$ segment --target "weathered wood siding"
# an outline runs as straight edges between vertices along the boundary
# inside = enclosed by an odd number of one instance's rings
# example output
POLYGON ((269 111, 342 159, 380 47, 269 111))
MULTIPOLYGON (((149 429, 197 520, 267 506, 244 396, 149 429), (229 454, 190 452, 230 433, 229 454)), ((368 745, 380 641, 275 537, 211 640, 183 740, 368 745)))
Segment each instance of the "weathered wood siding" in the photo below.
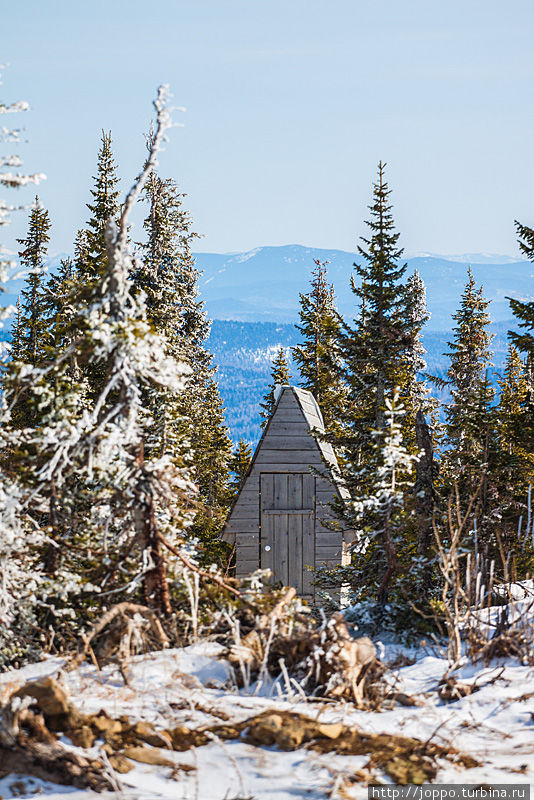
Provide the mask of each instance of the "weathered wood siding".
POLYGON ((323 430, 323 424, 312 396, 307 392, 285 386, 257 448, 246 480, 226 523, 223 538, 236 543, 236 575, 242 577, 261 567, 271 569, 275 580, 295 586, 301 595, 313 596, 312 569, 324 565, 330 567, 347 560, 343 532, 330 529, 327 522, 334 517, 329 505, 336 494, 326 474, 336 461, 331 446, 319 441, 311 434, 312 429, 323 430))

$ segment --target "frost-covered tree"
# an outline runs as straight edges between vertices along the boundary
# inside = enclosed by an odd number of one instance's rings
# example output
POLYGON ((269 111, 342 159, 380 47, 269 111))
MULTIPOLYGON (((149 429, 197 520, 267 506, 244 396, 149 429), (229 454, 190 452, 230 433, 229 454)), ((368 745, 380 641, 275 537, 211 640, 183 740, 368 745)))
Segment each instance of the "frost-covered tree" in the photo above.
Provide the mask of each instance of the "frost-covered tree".
POLYGON ((345 511, 346 520, 357 533, 358 539, 348 573, 356 598, 377 601, 380 606, 399 599, 409 580, 413 589, 415 555, 412 544, 405 538, 410 511, 405 502, 406 489, 411 485, 413 469, 416 456, 410 454, 403 443, 402 420, 404 409, 399 401, 399 395, 396 391, 391 398, 384 397, 384 427, 372 430, 372 447, 369 459, 358 469, 354 471, 353 482, 355 486, 360 480, 361 492, 355 491, 345 511))
POLYGON ((302 343, 292 349, 293 357, 299 369, 301 386, 312 393, 317 401, 327 430, 337 426, 345 396, 345 387, 340 375, 340 360, 339 345, 341 322, 335 304, 334 288, 327 280, 326 263, 315 259, 316 268, 312 271, 311 289, 309 293, 300 295, 300 325, 296 326, 302 337, 302 343))
POLYGON ((275 404, 275 393, 278 386, 288 385, 291 378, 286 350, 280 346, 272 362, 271 373, 271 382, 268 387, 268 391, 263 399, 263 403, 260 403, 262 423, 262 427, 265 427, 272 414, 275 404))
MULTIPOLYGON (((17 189, 32 184, 37 184, 46 177, 43 173, 26 174, 20 171, 22 164, 21 157, 17 152, 13 152, 22 141, 23 129, 4 124, 0 128, 0 144, 9 146, 12 152, 0 155, 0 187, 8 189, 17 189)), ((0 244, 0 284, 5 282, 8 276, 9 269, 17 265, 13 258, 13 253, 0 244)), ((15 114, 28 111, 30 107, 26 101, 19 101, 7 103, 0 100, 0 116, 15 114)), ((13 211, 20 209, 21 205, 15 205, 8 200, 0 197, 0 228, 8 225, 13 211)), ((11 308, 1 310, 4 319, 14 310, 11 308)))
POLYGON ((154 426, 152 430, 152 446, 159 448, 164 441, 168 450, 183 448, 185 442, 190 442, 192 471, 198 488, 198 511, 190 531, 199 540, 204 560, 222 561, 227 548, 219 542, 219 534, 228 510, 229 498, 229 461, 231 457, 231 446, 218 387, 214 379, 215 370, 212 357, 205 346, 210 327, 198 289, 199 272, 190 246, 197 236, 191 229, 191 219, 183 204, 183 195, 174 181, 152 173, 146 185, 143 198, 150 208, 144 223, 148 241, 141 247, 141 258, 133 275, 134 288, 146 296, 148 319, 165 341, 168 354, 183 361, 191 369, 185 390, 173 398, 166 390, 153 392, 150 400, 154 426))
POLYGON ((44 578, 37 554, 43 546, 45 534, 23 511, 25 497, 19 482, 11 480, 0 471, 0 668, 17 664, 20 660, 39 655, 39 647, 32 646, 37 620, 37 610, 43 594, 44 578))
POLYGON ((409 436, 415 430, 415 417, 418 411, 426 413, 435 405, 429 402, 427 385, 421 375, 427 367, 425 357, 426 351, 422 342, 422 330, 429 317, 426 302, 426 287, 417 270, 408 278, 406 285, 407 339, 403 360, 405 371, 405 379, 403 383, 404 402, 406 409, 406 419, 404 425, 405 434, 409 436))
MULTIPOLYGON (((28 628, 32 629, 38 592, 43 579, 39 564, 32 560, 30 551, 32 546, 42 541, 42 533, 25 517, 22 507, 23 490, 17 475, 12 478, 0 471, 0 666, 8 665, 29 654, 28 628)), ((19 189, 30 184, 37 184, 46 177, 43 173, 28 174, 21 172, 22 160, 16 150, 22 139, 22 129, 3 123, 0 127, 0 144, 9 146, 11 152, 0 154, 0 186, 4 189, 19 189)), ((10 270, 16 266, 13 253, 0 243, 0 287, 7 280, 10 270)), ((0 196, 0 229, 7 226, 10 222, 12 212, 22 207, 0 196)), ((30 105, 24 101, 7 103, 0 100, 0 116, 15 114, 27 111, 30 105)), ((9 307, 0 310, 0 319, 7 319, 15 309, 9 307)), ((22 326, 15 325, 15 331, 22 347, 22 326)), ((2 441, 4 458, 12 451, 12 447, 5 448, 6 443, 2 441)), ((20 302, 17 302, 17 316, 20 322, 22 314, 20 302)), ((5 412, 2 405, 2 418, 5 412)))
POLYGON ((132 206, 153 166, 169 119, 161 89, 156 102, 158 125, 149 158, 126 199, 118 224, 109 220, 105 233, 107 271, 99 284, 95 282, 89 304, 81 300, 77 307, 79 335, 42 367, 13 368, 5 382, 5 398, 9 408, 21 391, 38 398, 42 418, 37 429, 10 430, 8 419, 2 434, 17 444, 15 457, 9 460, 10 469, 23 477, 27 492, 26 509, 36 515, 47 515, 49 547, 45 555, 46 572, 68 586, 65 571, 76 564, 79 589, 92 593, 93 604, 110 592, 115 599, 131 596, 141 586, 145 601, 162 613, 170 614, 170 578, 174 569, 171 556, 164 558, 163 547, 175 547, 191 519, 194 490, 187 467, 165 452, 145 456, 144 445, 153 422, 144 400, 151 386, 164 386, 169 392, 182 392, 189 369, 166 353, 166 343, 148 323, 143 295, 133 295, 128 275, 135 271, 127 240, 128 219, 132 206), (73 358, 84 368, 92 366, 101 374, 101 389, 88 405, 83 382, 73 382, 70 366, 73 358), (96 580, 103 592, 94 595, 96 580), (69 391, 61 390, 66 381, 69 391))

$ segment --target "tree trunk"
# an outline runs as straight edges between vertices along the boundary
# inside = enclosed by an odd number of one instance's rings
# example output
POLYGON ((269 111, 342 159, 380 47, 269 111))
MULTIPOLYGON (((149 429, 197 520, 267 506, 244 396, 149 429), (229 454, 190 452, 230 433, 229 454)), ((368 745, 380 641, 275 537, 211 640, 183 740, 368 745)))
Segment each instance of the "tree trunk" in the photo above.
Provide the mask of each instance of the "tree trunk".
MULTIPOLYGON (((422 411, 418 410, 416 415, 415 424, 416 442, 421 455, 416 467, 415 493, 417 530, 417 553, 428 561, 430 557, 433 538, 432 519, 435 499, 434 486, 434 456, 431 435, 422 411)), ((431 580, 431 566, 426 562, 424 570, 421 589, 424 593, 430 586, 431 580)))
POLYGON ((166 573, 166 566, 156 522, 153 504, 150 500, 147 502, 141 503, 134 513, 136 527, 140 535, 140 540, 143 550, 148 550, 151 561, 154 566, 144 575, 143 587, 145 603, 162 615, 169 616, 172 612, 169 588, 166 573))

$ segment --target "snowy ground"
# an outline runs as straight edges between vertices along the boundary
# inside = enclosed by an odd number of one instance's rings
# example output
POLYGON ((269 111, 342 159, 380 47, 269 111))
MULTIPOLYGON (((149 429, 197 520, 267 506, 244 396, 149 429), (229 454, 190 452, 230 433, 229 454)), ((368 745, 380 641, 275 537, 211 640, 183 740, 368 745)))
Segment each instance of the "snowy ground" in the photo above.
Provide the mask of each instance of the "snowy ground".
MULTIPOLYGON (((106 667, 100 676, 90 665, 69 673, 61 671, 62 660, 53 659, 0 675, 0 697, 4 702, 11 692, 27 680, 46 675, 59 676, 75 706, 88 714, 103 709, 113 718, 124 714, 167 728, 183 725, 194 727, 241 721, 268 708, 292 710, 326 722, 340 721, 370 733, 394 733, 451 744, 484 765, 467 770, 443 761, 436 780, 441 783, 534 783, 534 670, 509 660, 497 681, 454 703, 442 703, 436 689, 447 667, 446 661, 422 648, 416 654, 416 663, 396 670, 397 690, 418 698, 422 705, 415 707, 394 706, 380 712, 357 711, 349 704, 305 702, 297 697, 279 697, 274 686, 274 698, 226 689, 231 673, 229 664, 220 658, 222 649, 218 644, 204 642, 187 648, 152 654, 134 659, 129 667, 130 687, 126 686, 115 667, 106 667)), ((0 781, 0 797, 5 798, 38 796, 66 800, 119 797, 129 800, 293 800, 300 798, 315 800, 368 797, 365 783, 351 784, 345 781, 365 766, 368 756, 323 755, 304 749, 285 753, 270 747, 256 747, 240 741, 216 741, 184 752, 164 752, 177 768, 138 765, 128 774, 117 775, 117 792, 101 794, 48 784, 32 778, 12 775, 0 781), (185 771, 179 767, 184 764, 193 769, 185 771)), ((488 667, 467 665, 455 675, 463 680, 485 684, 501 671, 500 665, 488 667)), ((80 753, 99 755, 98 745, 80 753)))

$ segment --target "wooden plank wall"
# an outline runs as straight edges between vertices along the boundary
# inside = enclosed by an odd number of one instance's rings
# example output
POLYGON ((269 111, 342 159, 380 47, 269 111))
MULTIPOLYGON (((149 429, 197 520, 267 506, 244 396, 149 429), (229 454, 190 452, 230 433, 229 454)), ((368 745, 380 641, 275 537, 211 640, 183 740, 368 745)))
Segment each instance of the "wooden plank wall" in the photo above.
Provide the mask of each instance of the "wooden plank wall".
MULTIPOLYGON (((325 469, 319 445, 309 432, 310 427, 322 427, 314 403, 298 390, 298 400, 293 390, 285 389, 256 452, 251 471, 227 522, 225 532, 236 536, 236 577, 243 577, 260 567, 260 473, 308 472, 310 466, 320 471, 325 469)), ((328 529, 323 523, 333 515, 327 504, 333 499, 334 491, 327 478, 316 477, 316 506, 315 531, 303 530, 308 539, 315 534, 315 565, 335 566, 343 560, 342 534, 328 529)), ((311 573, 308 578, 306 589, 311 592, 311 573)))

